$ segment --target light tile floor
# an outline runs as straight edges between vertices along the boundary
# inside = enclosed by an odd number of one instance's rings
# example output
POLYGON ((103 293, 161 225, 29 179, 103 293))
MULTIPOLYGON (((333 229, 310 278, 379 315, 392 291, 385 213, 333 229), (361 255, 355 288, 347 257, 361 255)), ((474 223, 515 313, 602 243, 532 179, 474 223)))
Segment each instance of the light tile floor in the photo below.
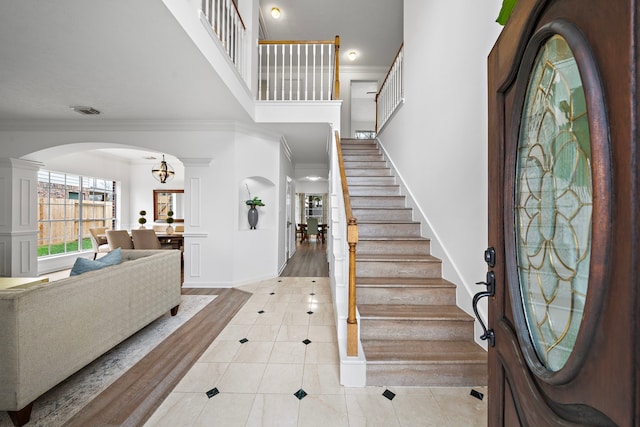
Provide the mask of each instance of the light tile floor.
MULTIPOLYGON (((339 385, 339 365, 336 332, 328 278, 279 278, 239 287, 255 294, 216 339, 145 425, 149 427, 162 426, 298 426, 347 427, 366 426, 418 426, 459 427, 486 426, 487 411, 486 398, 482 401, 470 395, 471 388, 413 387, 388 387, 396 395, 390 400, 382 395, 387 387, 346 388, 339 385), (300 400, 294 394, 301 388, 307 395, 300 400), (219 393, 208 398, 207 392, 214 389, 219 393), (306 338, 312 343, 303 344, 306 338)), ((486 388, 474 388, 485 395, 486 388)))

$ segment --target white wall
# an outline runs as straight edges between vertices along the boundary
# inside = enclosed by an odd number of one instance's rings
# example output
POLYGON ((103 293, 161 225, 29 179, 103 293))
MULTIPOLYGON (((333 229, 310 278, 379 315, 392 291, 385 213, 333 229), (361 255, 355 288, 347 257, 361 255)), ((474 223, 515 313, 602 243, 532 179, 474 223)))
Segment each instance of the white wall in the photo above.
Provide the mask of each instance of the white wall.
MULTIPOLYGON (((378 88, 387 74, 388 68, 382 67, 368 67, 348 66, 349 65, 340 67, 340 86, 341 90, 340 97, 343 101, 341 115, 341 123, 340 130, 341 138, 350 138, 354 137, 354 131, 362 129, 355 129, 351 122, 351 82, 366 81, 376 81, 378 88)), ((389 58, 389 67, 394 58, 389 58)))
POLYGON ((162 184, 153 177, 151 173, 151 167, 156 166, 160 161, 159 159, 154 165, 135 163, 128 165, 129 173, 129 177, 128 181, 129 188, 123 188, 122 194, 128 195, 128 210, 123 209, 120 228, 130 229, 139 227, 138 221, 140 211, 144 209, 147 213, 146 217, 147 221, 146 226, 148 228, 152 227, 154 222, 153 217, 154 208, 153 205, 153 190, 169 190, 180 189, 184 190, 184 168, 181 162, 177 161, 168 162, 175 172, 174 179, 162 184))
POLYGON ((379 136, 381 142, 399 171, 408 189, 413 195, 419 209, 427 219, 422 233, 433 239, 433 254, 444 259, 444 276, 458 284, 458 303, 464 309, 471 311, 471 295, 481 289, 473 284, 484 279, 487 267, 482 258, 487 241, 487 57, 502 27, 494 22, 502 3, 498 0, 483 1, 469 0, 454 2, 447 0, 404 0, 404 65, 405 103, 379 136))
MULTIPOLYGON (((100 156, 89 156, 81 152, 98 148, 136 148, 175 155, 184 166, 184 182, 174 180, 168 186, 185 189, 185 285, 209 287, 230 286, 258 279, 276 277, 285 254, 283 235, 285 184, 280 177, 292 174, 292 166, 282 159, 280 136, 264 133, 253 127, 231 123, 187 123, 159 124, 155 123, 115 123, 70 130, 65 123, 50 124, 34 131, 30 127, 0 132, 0 157, 25 158, 50 165, 54 170, 110 176, 122 182, 123 195, 122 228, 137 227, 137 212, 142 209, 148 210, 148 223, 153 218, 152 189, 163 187, 152 178, 149 165, 128 165, 100 156), (265 185, 251 191, 262 198, 266 205, 262 210, 258 230, 248 230, 245 201, 248 197, 242 183, 247 178, 255 179, 265 185)), ((173 167, 178 170, 181 164, 175 163, 173 167)))

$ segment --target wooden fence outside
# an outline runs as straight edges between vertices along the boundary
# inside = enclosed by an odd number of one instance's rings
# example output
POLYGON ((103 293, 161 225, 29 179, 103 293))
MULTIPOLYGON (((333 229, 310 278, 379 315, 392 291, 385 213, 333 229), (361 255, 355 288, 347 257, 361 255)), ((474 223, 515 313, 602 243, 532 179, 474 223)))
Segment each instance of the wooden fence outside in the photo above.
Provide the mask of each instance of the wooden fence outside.
POLYGON ((78 240, 79 224, 82 217, 82 238, 88 238, 90 234, 89 228, 102 227, 110 228, 113 220, 113 202, 82 201, 82 207, 79 200, 38 198, 38 224, 39 230, 38 241, 39 245, 64 243, 78 240))

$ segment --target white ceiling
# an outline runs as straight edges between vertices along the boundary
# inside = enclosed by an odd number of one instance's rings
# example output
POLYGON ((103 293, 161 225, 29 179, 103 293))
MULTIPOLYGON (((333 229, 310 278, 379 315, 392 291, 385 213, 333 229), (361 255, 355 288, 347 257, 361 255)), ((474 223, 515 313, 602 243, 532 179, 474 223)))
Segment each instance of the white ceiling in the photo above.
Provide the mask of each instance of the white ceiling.
POLYGON ((341 40, 341 65, 389 67, 395 56, 403 40, 403 0, 260 0, 261 9, 265 24, 268 38, 272 40, 332 40, 338 34, 341 40), (278 7, 282 13, 277 21, 270 16, 271 7, 278 7), (350 49, 358 53, 357 59, 352 62, 345 58, 350 49))
MULTIPOLYGON (((52 0, 0 1, 0 121, 29 120, 67 120, 71 122, 135 120, 217 120, 250 121, 248 116, 169 12, 161 0, 52 0), (100 116, 83 116, 69 109, 73 105, 89 105, 101 111, 100 116)), ((402 40, 402 0, 327 0, 320 2, 305 0, 283 0, 278 2, 261 1, 269 39, 332 39, 337 33, 342 37, 342 53, 354 48, 360 55, 353 65, 370 66, 389 66, 402 40), (275 23, 268 12, 274 4, 282 10, 282 17, 275 23)), ((324 126, 269 125, 268 130, 282 133, 291 147, 295 162, 312 163, 326 160, 325 147, 308 147, 308 140, 326 131, 324 126)))

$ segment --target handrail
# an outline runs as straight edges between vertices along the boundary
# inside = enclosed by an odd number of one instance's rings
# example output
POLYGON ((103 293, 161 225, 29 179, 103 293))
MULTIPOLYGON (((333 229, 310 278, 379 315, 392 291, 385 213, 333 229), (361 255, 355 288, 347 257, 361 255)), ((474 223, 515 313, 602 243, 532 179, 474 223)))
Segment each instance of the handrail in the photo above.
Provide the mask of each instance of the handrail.
POLYGON ((376 94, 376 101, 387 81, 393 69, 395 64, 403 49, 403 43, 401 43, 400 47, 397 52, 392 62, 380 87, 380 89, 376 94))
POLYGON ((257 42, 261 45, 285 44, 327 44, 332 45, 330 44, 335 44, 335 40, 260 40, 257 42))
POLYGON ((243 29, 246 30, 246 26, 238 9, 236 0, 232 0, 232 3, 234 7, 237 14, 237 16, 241 24, 243 29))
POLYGON ((356 247, 358 240, 358 227, 357 220, 353 215, 350 199, 347 181, 346 177, 339 133, 336 130, 335 135, 340 173, 347 224, 347 242, 349 246, 349 272, 348 295, 347 334, 347 356, 358 356, 358 327, 356 315, 356 247))
POLYGON ((376 132, 379 132, 384 125, 394 112, 403 100, 404 93, 403 92, 403 43, 402 43, 391 65, 375 98, 376 104, 376 132))
POLYGON ((246 69, 248 46, 246 46, 246 26, 240 14, 235 0, 202 0, 201 5, 201 11, 208 24, 213 36, 217 38, 242 77, 246 81, 247 71, 246 69))
POLYGON ((339 99, 340 92, 339 75, 339 55, 340 37, 336 35, 334 40, 258 40, 258 46, 258 100, 277 101, 299 101, 339 99), (335 47, 331 51, 330 45, 335 47))

